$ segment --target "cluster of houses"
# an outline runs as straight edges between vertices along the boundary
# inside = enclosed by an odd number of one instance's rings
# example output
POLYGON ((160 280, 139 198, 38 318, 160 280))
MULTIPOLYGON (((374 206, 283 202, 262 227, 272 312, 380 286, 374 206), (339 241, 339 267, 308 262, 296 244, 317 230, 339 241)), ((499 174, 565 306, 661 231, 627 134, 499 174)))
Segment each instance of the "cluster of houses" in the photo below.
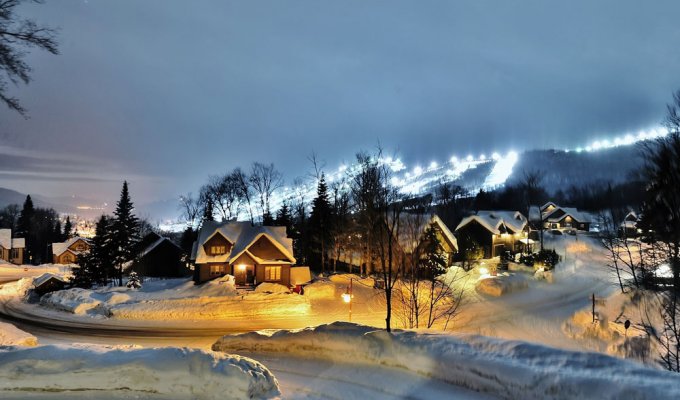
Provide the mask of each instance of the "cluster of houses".
MULTIPOLYGON (((253 226, 248 222, 207 222, 203 226, 193 247, 190 259, 194 266, 194 281, 198 284, 228 274, 234 276, 237 285, 256 285, 263 282, 271 282, 293 287, 300 283, 293 278, 296 274, 296 260, 294 256, 292 239, 287 237, 285 227, 263 226, 253 226)), ((435 228, 450 266, 458 252, 458 237, 464 236, 473 240, 482 248, 484 258, 498 257, 506 251, 515 252, 531 250, 530 233, 540 227, 541 220, 545 229, 589 231, 593 220, 590 215, 572 208, 560 207, 551 202, 537 208, 541 213, 536 221, 531 221, 519 211, 479 211, 463 219, 452 232, 436 214, 425 218, 409 218, 408 214, 402 216, 402 229, 396 241, 404 255, 412 254, 423 242, 426 229, 431 226, 435 228)), ((352 259, 361 259, 353 256, 342 260, 354 265, 352 259)))
MULTIPOLYGON (((289 287, 298 287, 310 280, 309 267, 298 267, 293 252, 293 240, 287 236, 285 227, 273 226, 254 226, 248 222, 209 222, 204 223, 193 246, 189 259, 193 267, 193 281, 198 284, 226 275, 233 275, 237 285, 254 286, 263 282, 277 283, 289 287)), ((404 255, 413 254, 418 247, 423 245, 423 239, 428 227, 434 227, 451 266, 459 250, 457 241, 463 237, 473 240, 481 248, 484 258, 495 258, 507 252, 515 253, 531 251, 536 230, 588 231, 597 226, 597 219, 592 215, 574 208, 559 206, 551 201, 541 206, 530 207, 528 218, 519 211, 481 210, 464 218, 452 232, 437 215, 411 219, 407 214, 400 223, 405 227, 396 242, 404 255)), ((136 251, 137 257, 125 267, 144 276, 178 277, 190 274, 190 270, 184 260, 182 250, 171 240, 152 232, 140 242, 136 251)), ((58 264, 74 264, 78 257, 90 250, 90 241, 81 237, 74 237, 64 242, 52 244, 53 263, 58 264)), ((23 256, 25 244, 23 239, 13 239, 10 230, 3 228, 0 232, 0 259, 20 265, 23 256)), ((637 233, 638 216, 632 211, 621 224, 621 229, 637 233)))

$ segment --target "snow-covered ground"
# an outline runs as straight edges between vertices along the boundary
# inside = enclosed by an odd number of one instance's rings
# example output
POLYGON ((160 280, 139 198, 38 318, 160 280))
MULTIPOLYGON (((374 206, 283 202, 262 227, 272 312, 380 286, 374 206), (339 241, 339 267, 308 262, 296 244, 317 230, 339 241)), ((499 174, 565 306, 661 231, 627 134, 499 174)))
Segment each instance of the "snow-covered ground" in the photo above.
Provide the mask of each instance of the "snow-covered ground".
POLYGON ((70 275, 72 265, 52 264, 44 264, 36 266, 32 265, 16 265, 0 260, 0 283, 12 281, 23 278, 30 277, 36 277, 47 272, 64 275, 70 275))
POLYGON ((237 399, 272 398, 279 395, 278 383, 271 372, 257 361, 244 357, 184 348, 116 348, 91 346, 42 346, 26 348, 4 348, 0 350, 0 398, 24 398, 30 394, 46 398, 70 398, 74 395, 88 394, 90 398, 106 398, 113 394, 115 398, 123 394, 129 398, 148 397, 170 399, 237 399))
POLYGON ((569 399, 573 398, 592 399, 674 399, 680 397, 680 385, 676 374, 644 367, 639 364, 595 353, 572 352, 516 341, 508 341, 473 335, 454 336, 442 334, 425 334, 407 331, 389 333, 369 327, 347 323, 334 323, 304 330, 255 332, 223 337, 212 346, 215 351, 246 352, 257 354, 287 354, 293 359, 312 359, 372 366, 379 369, 387 367, 404 369, 413 373, 502 398, 543 399, 569 399))

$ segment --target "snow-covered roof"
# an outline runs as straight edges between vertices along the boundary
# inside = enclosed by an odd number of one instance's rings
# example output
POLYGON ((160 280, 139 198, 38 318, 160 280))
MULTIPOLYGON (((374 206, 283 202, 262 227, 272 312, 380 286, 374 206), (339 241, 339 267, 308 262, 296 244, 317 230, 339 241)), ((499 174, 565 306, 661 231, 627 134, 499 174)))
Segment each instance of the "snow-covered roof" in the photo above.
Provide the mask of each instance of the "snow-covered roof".
POLYGON ((442 234, 453 248, 457 252, 458 246, 457 240, 450 230, 437 214, 433 214, 429 216, 420 214, 404 213, 399 216, 400 222, 398 242, 402 249, 408 253, 413 252, 420 242, 420 240, 429 226, 433 224, 437 226, 442 234))
POLYGON ((81 254, 82 252, 75 250, 69 249, 69 247, 78 241, 81 240, 87 243, 87 239, 80 237, 74 237, 64 242, 52 243, 52 251, 53 255, 58 256, 62 254, 67 251, 71 252, 72 254, 77 255, 81 254))
POLYGON ((568 215, 573 219, 579 222, 590 222, 593 220, 592 215, 586 212, 582 212, 575 208, 567 207, 556 207, 553 211, 549 213, 544 216, 544 220, 551 222, 558 222, 565 218, 568 215))
MULTIPOLYGON (((262 237, 266 237, 288 258, 288 262, 294 263, 295 259, 293 255, 292 239, 288 238, 286 234, 286 227, 272 226, 253 226, 248 222, 230 222, 222 223, 207 221, 200 230, 196 248, 195 262, 199 264, 208 263, 232 263, 240 256, 244 254, 249 248, 262 237), (216 234, 220 234, 232 244, 231 249, 228 253, 221 255, 211 255, 206 253, 204 244, 216 234)), ((265 260, 257 259, 261 261, 273 262, 281 260, 265 260)), ((249 251, 249 256, 254 257, 249 251)))
POLYGON ((540 209, 542 212, 547 208, 550 206, 552 206, 558 208, 560 207, 555 203, 551 201, 548 202, 544 204, 544 205, 540 207, 540 209))
POLYGON ((12 233, 11 229, 0 229, 0 247, 8 250, 14 248, 25 248, 25 238, 12 238, 12 233))
POLYGON ((51 273, 45 273, 33 279, 33 285, 36 287, 40 286, 45 283, 51 279, 55 279, 60 281, 66 284, 66 280, 61 276, 51 273))
POLYGON ((173 241, 166 237, 159 237, 158 239, 153 242, 148 246, 141 251, 138 255, 138 257, 143 257, 147 255, 148 253, 152 251, 158 246, 164 242, 167 241, 179 249, 179 245, 178 247, 173 241))
POLYGON ((0 229, 0 247, 2 247, 6 249, 11 249, 12 242, 11 233, 11 229, 0 229))
POLYGON ((477 222, 488 230, 494 234, 498 234, 502 233, 500 229, 503 226, 516 233, 522 231, 525 227, 527 223, 526 217, 518 211, 501 211, 479 210, 477 214, 466 217, 460 222, 456 229, 456 231, 473 221, 477 222))

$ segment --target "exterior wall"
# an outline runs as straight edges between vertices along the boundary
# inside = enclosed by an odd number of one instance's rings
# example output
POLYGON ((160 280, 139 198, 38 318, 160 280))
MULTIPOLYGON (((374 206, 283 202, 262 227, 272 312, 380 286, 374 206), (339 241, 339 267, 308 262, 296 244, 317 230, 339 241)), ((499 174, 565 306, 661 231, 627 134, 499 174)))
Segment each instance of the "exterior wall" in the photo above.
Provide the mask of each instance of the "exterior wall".
POLYGON ((194 277, 194 282, 198 284, 227 274, 231 274, 231 268, 228 264, 214 263, 209 263, 207 264, 198 264, 195 266, 194 277), (220 266, 221 270, 220 274, 211 274, 211 266, 220 266))
POLYGON ((209 240, 203 245, 205 250, 206 254, 212 254, 210 250, 212 246, 225 246, 226 253, 229 253, 231 249, 231 245, 220 233, 216 234, 209 240))
POLYGON ((57 256, 53 256, 54 260, 53 262, 56 264, 68 264, 75 263, 77 258, 78 257, 69 252, 65 252, 57 256))
POLYGON ((259 283, 264 282, 268 282, 277 283, 285 286, 290 288, 290 265, 270 265, 264 264, 262 265, 257 265, 255 270, 256 274, 256 281, 259 283), (265 281, 265 268, 268 266, 280 266, 281 268, 280 281, 265 281))
POLYGON ((286 260, 287 258, 267 237, 263 236, 251 245, 248 249, 252 254, 262 259, 273 260, 286 260))
POLYGON ((261 282, 257 278, 257 272, 256 263, 251 257, 244 253, 235 260, 231 265, 233 274, 238 285, 244 285, 248 283, 247 281, 246 283, 248 271, 250 271, 253 275, 253 279, 257 282, 261 282), (242 266, 245 266, 245 269, 242 269, 242 266))
POLYGON ((484 252, 484 258, 492 258, 494 240, 492 232, 491 232, 474 220, 456 231, 459 239, 465 236, 469 236, 473 240, 480 246, 481 246, 484 252))
POLYGON ((4 248, 0 247, 0 259, 7 261, 9 261, 9 250, 4 248))
POLYGON ((90 246, 88 243, 81 239, 80 239, 70 245, 69 248, 71 250, 77 252, 89 251, 90 250, 90 246))
MULTIPOLYGON (((22 264, 24 259, 24 248, 17 248, 16 251, 16 257, 12 258, 10 256, 9 262, 16 264, 22 264)), ((11 256, 11 251, 9 253, 11 256)))

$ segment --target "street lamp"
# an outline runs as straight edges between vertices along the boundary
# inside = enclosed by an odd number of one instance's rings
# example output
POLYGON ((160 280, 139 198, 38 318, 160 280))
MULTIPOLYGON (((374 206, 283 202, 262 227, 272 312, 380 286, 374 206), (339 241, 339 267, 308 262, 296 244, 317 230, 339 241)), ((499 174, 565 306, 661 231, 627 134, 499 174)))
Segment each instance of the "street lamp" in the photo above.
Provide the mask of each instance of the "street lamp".
POLYGON ((349 304, 349 322, 351 322, 352 314, 352 309, 353 287, 353 278, 350 278, 350 282, 345 293, 342 294, 342 298, 344 302, 349 304))

